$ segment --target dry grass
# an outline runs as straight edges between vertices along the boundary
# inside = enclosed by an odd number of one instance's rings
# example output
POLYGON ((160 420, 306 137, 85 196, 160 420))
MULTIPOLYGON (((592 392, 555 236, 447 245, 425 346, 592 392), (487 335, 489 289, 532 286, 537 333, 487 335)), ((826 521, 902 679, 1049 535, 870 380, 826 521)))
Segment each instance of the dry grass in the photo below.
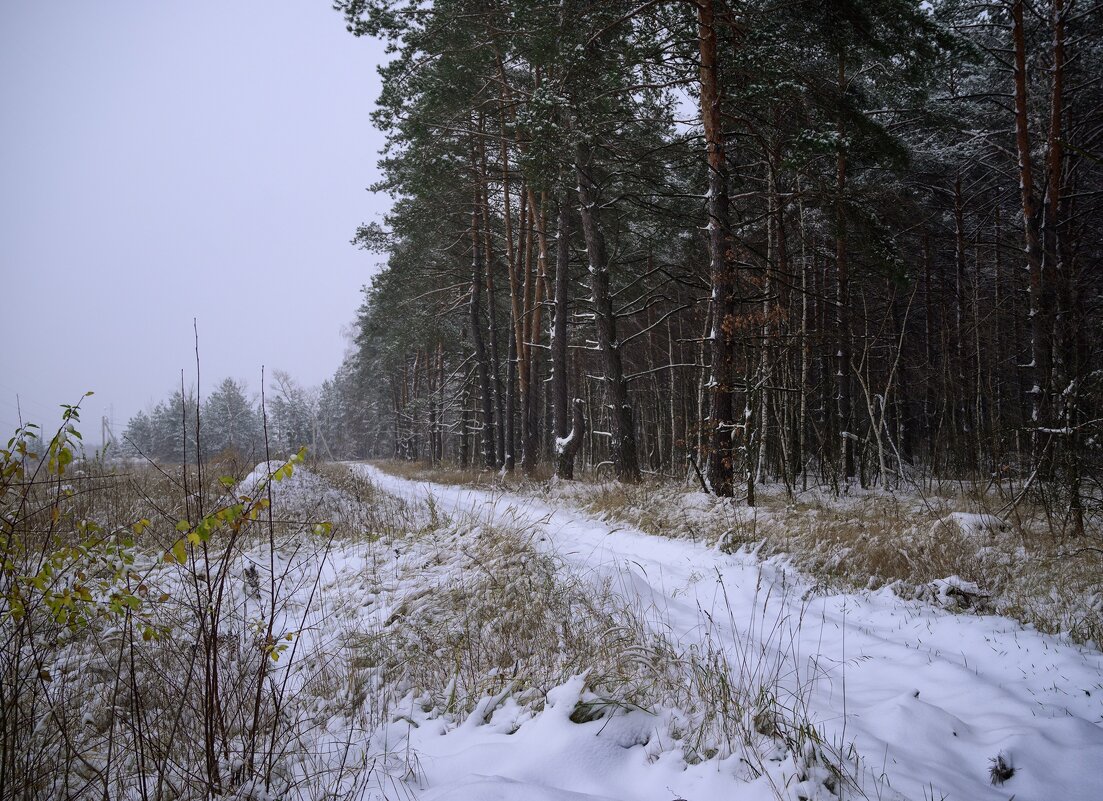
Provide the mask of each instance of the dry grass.
POLYGON ((271 510, 257 504, 257 520, 244 519, 241 529, 218 528, 203 547, 191 547, 183 564, 163 558, 181 534, 177 524, 238 502, 238 488, 221 484, 216 468, 159 467, 146 463, 112 464, 75 461, 61 478, 27 485, 26 515, 4 526, 5 566, 0 603, 0 680, 4 681, 2 738, 5 763, 0 796, 26 798, 203 798, 226 791, 253 798, 250 788, 278 787, 281 798, 348 783, 358 766, 344 757, 366 739, 375 721, 364 717, 351 694, 333 691, 333 683, 349 675, 342 668, 343 631, 306 630, 301 623, 323 603, 322 573, 333 548, 363 547, 425 526, 420 511, 382 493, 345 467, 328 467, 326 480, 300 471, 273 488, 271 510), (71 626, 57 619, 45 601, 69 589, 91 588, 87 601, 66 602, 82 614, 71 626), (334 713, 347 719, 356 736, 344 744, 327 741, 324 725, 334 713), (54 567, 40 590, 25 582, 45 563, 54 567), (132 593, 131 601, 112 609, 108 593, 132 593), (22 596, 26 612, 12 616, 9 605, 22 596), (329 519, 335 523, 320 534, 311 524, 329 519), (325 756, 309 745, 322 742, 330 749, 325 756), (305 708, 307 700, 324 698, 326 703, 305 708), (148 520, 135 535, 132 525, 148 520), (205 742, 218 747, 204 754, 205 742))
MULTIPOLYGON (((402 466, 400 474, 427 480, 536 493, 556 502, 567 501, 600 518, 624 522, 652 534, 702 542, 729 550, 751 549, 763 557, 782 555, 815 579, 824 591, 877 589, 889 585, 902 596, 932 599, 959 610, 1001 613, 1049 633, 1064 633, 1076 641, 1103 644, 1103 551, 1097 546, 1103 538, 1098 522, 1085 538, 1064 534, 1040 505, 1022 504, 995 525, 960 526, 953 514, 962 512, 995 517, 1007 499, 963 485, 947 484, 920 494, 857 490, 842 499, 815 490, 791 498, 777 487, 760 488, 758 507, 750 510, 739 502, 712 498, 679 483, 651 478, 635 486, 612 481, 559 483, 503 483, 496 477, 472 482, 470 474, 438 469, 422 472, 417 467, 402 466), (936 582, 954 576, 977 585, 983 592, 938 597, 936 582)), ((395 474, 395 463, 379 463, 379 467, 395 474)))
MULTIPOLYGON (((788 753, 811 774, 835 762, 802 710, 803 687, 787 680, 785 630, 772 633, 769 659, 756 648, 729 649, 706 642, 685 648, 663 635, 637 604, 616 592, 612 579, 578 574, 532 545, 532 532, 443 519, 430 503, 412 505, 388 495, 344 465, 317 466, 271 486, 271 506, 239 531, 220 527, 209 541, 189 547, 187 559, 165 560, 165 553, 203 514, 237 501, 243 489, 218 482, 220 471, 132 464, 121 468, 87 462, 73 467, 67 484, 42 487, 52 501, 22 520, 20 534, 76 555, 54 575, 57 582, 87 582, 84 554, 70 549, 86 535, 84 520, 127 538, 135 520, 150 520, 125 548, 131 560, 118 579, 141 596, 136 608, 97 614, 70 628, 52 619, 42 603, 5 622, 0 674, 18 692, 4 695, 4 752, 16 755, 2 792, 29 799, 68 798, 343 797, 371 781, 387 781, 400 798, 404 780, 418 773, 417 754, 393 752, 389 733, 413 697, 425 712, 481 725, 503 704, 511 703, 517 725, 541 709, 551 689, 584 675, 586 688, 572 713, 576 723, 644 710, 654 722, 653 749, 680 748, 689 762, 738 754, 750 775, 765 774, 772 755, 788 753), (321 518, 334 521, 321 533, 310 525, 321 518), (152 637, 143 636, 144 621, 156 627, 152 637)), ((537 486, 498 480, 497 487, 523 489, 537 486)), ((246 492, 268 500, 268 490, 246 492)))
POLYGON ((576 577, 565 577, 555 560, 534 550, 522 532, 480 528, 439 530, 435 547, 422 552, 417 564, 405 568, 419 573, 421 586, 399 601, 380 631, 361 636, 357 642, 360 663, 382 669, 385 683, 407 681, 426 694, 426 704, 448 713, 467 716, 485 696, 497 696, 507 689, 523 703, 541 704, 546 692, 574 675, 589 671, 588 686, 629 703, 648 703, 646 688, 658 678, 645 672, 627 653, 644 638, 642 623, 611 603, 608 588, 597 591, 576 577))
POLYGON ((706 515, 688 515, 682 512, 685 494, 669 487, 598 487, 592 499, 583 502, 590 511, 629 522, 647 532, 710 541, 730 550, 749 548, 766 557, 784 554, 794 565, 817 579, 825 590, 864 590, 891 585, 901 595, 949 602, 954 609, 1001 613, 1050 633, 1064 633, 1076 641, 1103 643, 1103 552, 1089 547, 1091 539, 1069 537, 1053 530, 1041 509, 1026 507, 1005 523, 992 515, 1000 506, 995 498, 949 493, 923 497, 869 491, 842 500, 815 494, 793 502, 781 493, 764 493, 759 509, 749 510, 731 502, 716 501, 706 515), (977 585, 983 592, 939 598, 933 583, 953 576, 977 585), (960 525, 954 512, 989 515, 989 525, 960 525))
MULTIPOLYGON (((508 699, 519 711, 516 725, 542 708, 549 692, 577 675, 586 675, 586 691, 573 714, 578 722, 634 710, 678 709, 677 714, 654 716, 658 743, 680 744, 690 762, 738 752, 753 760, 779 749, 803 752, 811 730, 778 702, 778 666, 732 665, 720 648, 682 649, 650 628, 643 613, 615 591, 610 580, 578 575, 531 545, 532 531, 483 527, 439 518, 431 506, 410 506, 343 465, 318 466, 315 477, 299 471, 273 494, 272 520, 211 551, 214 574, 197 556, 184 565, 166 565, 160 557, 178 535, 175 523, 195 513, 199 475, 181 470, 131 464, 125 473, 86 463, 79 478, 89 489, 63 498, 63 520, 96 519, 107 529, 124 529, 143 516, 153 521, 137 540, 135 572, 149 588, 141 613, 166 633, 145 642, 127 619, 98 619, 71 631, 38 616, 24 628, 51 675, 19 709, 30 718, 45 714, 33 732, 14 738, 27 757, 16 781, 26 798, 119 796, 199 798, 212 787, 203 749, 206 725, 216 720, 221 788, 249 795, 249 787, 272 786, 288 797, 321 785, 346 788, 381 770, 392 780, 417 774, 416 755, 392 753, 384 735, 412 692, 425 711, 482 724, 508 699), (228 569, 218 616, 217 649, 207 651, 219 668, 217 699, 200 693, 204 609, 211 609, 207 589, 222 564, 228 569), (354 583, 322 584, 320 566, 331 545, 359 550, 365 568, 354 583), (274 632, 279 643, 287 626, 304 650, 270 662, 263 621, 272 616, 289 619, 274 632), (310 520, 333 519, 333 537, 323 542, 308 535, 310 520), (305 638, 297 628, 311 606, 327 622, 305 638), (348 740, 331 743, 326 730, 334 717, 347 722, 348 740), (375 627, 365 627, 364 607, 390 611, 375 627), (319 755, 317 743, 325 741, 332 755, 319 755), (273 546, 278 557, 270 568, 266 554, 273 546)), ((202 481, 205 510, 230 496, 211 470, 202 481)), ((4 659, 8 669, 26 672, 16 662, 4 659)))
POLYGON ((552 478, 552 470, 550 466, 543 464, 538 465, 531 476, 524 476, 519 467, 511 473, 475 468, 460 469, 441 465, 434 466, 423 462, 413 462, 398 460, 376 460, 369 463, 378 469, 401 478, 417 481, 427 481, 444 485, 477 487, 516 490, 538 486, 552 478))
POLYGON ((652 714, 654 749, 679 748, 689 763, 737 754, 751 777, 767 774, 766 763, 780 753, 790 754, 814 773, 813 762, 835 781, 843 781, 844 771, 823 766, 842 762, 810 723, 805 703, 812 684, 793 683, 797 632, 803 621, 788 618, 764 622, 760 643, 724 645, 724 635, 713 636, 715 621, 702 617, 702 626, 710 635, 687 647, 673 640, 632 601, 616 590, 611 579, 578 574, 557 558, 534 547, 530 531, 459 522, 423 533, 417 541, 416 558, 402 567, 418 579, 396 595, 388 595, 384 576, 373 591, 382 594, 391 613, 377 630, 354 635, 350 644, 359 687, 398 688, 413 695, 424 714, 448 716, 454 723, 483 724, 508 701, 515 705, 507 716, 514 728, 542 709, 551 690, 582 674, 587 688, 570 716, 577 723, 642 710, 652 714))

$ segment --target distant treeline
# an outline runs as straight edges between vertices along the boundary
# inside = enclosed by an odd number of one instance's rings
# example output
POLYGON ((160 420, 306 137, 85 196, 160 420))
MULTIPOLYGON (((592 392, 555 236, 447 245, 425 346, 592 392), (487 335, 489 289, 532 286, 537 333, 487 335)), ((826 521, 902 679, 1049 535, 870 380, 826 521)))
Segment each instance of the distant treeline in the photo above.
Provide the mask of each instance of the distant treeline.
POLYGON ((260 398, 249 396, 244 383, 228 378, 200 402, 192 389, 186 394, 179 389, 147 411, 140 411, 129 420, 120 444, 123 454, 145 457, 158 462, 177 463, 230 456, 260 461, 265 458, 267 428, 267 450, 274 458, 294 452, 303 446, 314 449, 318 441, 317 425, 318 393, 304 389, 282 371, 276 371, 274 385, 265 399, 266 408, 262 407, 260 398))

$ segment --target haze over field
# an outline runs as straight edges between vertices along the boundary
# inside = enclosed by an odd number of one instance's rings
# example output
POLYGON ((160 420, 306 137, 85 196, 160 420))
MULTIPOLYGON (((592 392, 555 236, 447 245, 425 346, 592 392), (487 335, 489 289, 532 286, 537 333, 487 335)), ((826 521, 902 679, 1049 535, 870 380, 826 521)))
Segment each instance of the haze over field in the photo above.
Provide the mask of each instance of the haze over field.
POLYGON ((192 319, 197 317, 205 388, 225 376, 240 377, 258 391, 261 365, 286 369, 308 385, 332 376, 346 346, 340 329, 351 321, 377 259, 348 245, 358 223, 378 217, 388 200, 364 190, 376 177, 375 161, 382 139, 368 118, 380 84, 374 67, 382 57, 382 44, 352 38, 327 3, 194 2, 171 4, 121 1, 89 3, 4 3, 0 13, 0 285, 6 300, 2 334, 21 343, 0 355, 0 427, 10 431, 17 423, 16 393, 25 419, 53 423, 60 403, 73 403, 88 389, 97 393, 84 403, 87 438, 98 441, 100 415, 113 416, 117 434, 130 416, 179 384, 181 367, 194 380, 192 319))

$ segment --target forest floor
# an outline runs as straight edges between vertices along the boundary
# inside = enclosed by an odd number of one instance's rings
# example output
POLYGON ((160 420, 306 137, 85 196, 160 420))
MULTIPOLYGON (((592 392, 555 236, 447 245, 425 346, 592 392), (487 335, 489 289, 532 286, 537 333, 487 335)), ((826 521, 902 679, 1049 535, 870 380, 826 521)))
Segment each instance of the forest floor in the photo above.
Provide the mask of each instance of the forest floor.
MULTIPOLYGON (((824 582, 794 568, 794 559, 768 555, 760 544, 785 520, 764 510, 752 517, 695 492, 676 504, 652 487, 633 502, 602 502, 604 494, 632 492, 627 488, 544 485, 520 493, 497 487, 431 483, 399 477, 358 465, 379 488, 410 503, 423 503, 470 531, 519 531, 539 554, 552 556, 560 573, 582 578, 631 611, 643 639, 657 636, 664 646, 639 646, 652 661, 665 653, 689 697, 668 688, 646 706, 593 693, 588 678, 572 679, 547 696, 550 707, 533 717, 511 705, 458 726, 445 722, 410 729, 408 741, 420 757, 428 799, 671 799, 864 797, 926 799, 1097 799, 1103 791, 1103 656, 1094 646, 1047 634, 1005 616, 957 613, 946 607, 975 606, 991 594, 974 582, 949 576, 932 581, 926 594, 882 580, 872 589, 841 591, 840 581, 824 582), (621 710, 590 722, 570 723, 580 709, 604 705, 621 710), (726 721, 694 719, 707 704, 721 704, 726 721), (644 531, 667 526, 677 536, 657 537, 644 531), (632 516, 648 523, 637 527, 623 522, 632 516), (695 731, 708 745, 691 747, 695 731), (732 530, 717 532, 716 515, 732 530)), ((939 511, 933 537, 974 537, 985 543, 1005 532, 978 513, 939 511)), ((832 507, 845 519, 868 520, 867 498, 832 507)), ((927 525, 905 506, 896 512, 896 525, 927 525)), ((805 503, 815 520, 827 503, 805 503)), ((926 552, 936 559, 937 541, 926 552)), ((866 529, 856 539, 877 536, 866 529)))

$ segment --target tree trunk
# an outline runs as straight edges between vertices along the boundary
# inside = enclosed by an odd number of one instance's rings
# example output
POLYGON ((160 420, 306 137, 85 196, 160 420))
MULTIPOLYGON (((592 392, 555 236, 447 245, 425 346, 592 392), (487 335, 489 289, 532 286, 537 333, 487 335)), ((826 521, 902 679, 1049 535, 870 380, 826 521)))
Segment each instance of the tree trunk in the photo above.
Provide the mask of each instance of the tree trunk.
POLYGON ((478 199, 472 212, 471 238, 472 242, 472 283, 469 307, 469 320, 477 368, 482 409, 482 437, 485 468, 493 470, 496 464, 497 456, 495 445, 490 368, 488 357, 482 335, 482 323, 480 311, 480 300, 483 288, 483 271, 480 256, 482 252, 478 224, 479 216, 478 199))
MULTIPOLYGON (((847 157, 845 147, 845 128, 841 115, 838 124, 838 139, 835 210, 836 240, 836 320, 837 332, 836 377, 837 382, 836 411, 840 451, 840 464, 842 478, 846 484, 855 474, 854 441, 857 435, 852 431, 851 354, 851 339, 849 309, 849 271, 845 201, 847 178, 847 157)), ((838 86, 841 103, 846 84, 845 59, 840 54, 838 64, 838 86)))
POLYGON ((735 428, 733 395, 736 313, 736 276, 732 258, 728 216, 728 175, 721 119, 721 101, 717 62, 717 44, 713 0, 701 0, 697 7, 700 54, 699 91, 708 162, 708 212, 709 250, 713 321, 710 336, 712 366, 709 387, 710 392, 708 476, 712 491, 723 498, 734 495, 734 466, 733 435, 735 428))
POLYGON ((570 422, 568 418, 569 396, 567 363, 568 349, 568 326, 570 281, 569 276, 570 254, 569 244, 570 234, 570 208, 565 191, 559 202, 555 286, 554 314, 551 344, 551 390, 556 444, 556 475, 562 478, 573 478, 573 451, 569 462, 564 462, 564 454, 558 443, 570 435, 570 422))
POLYGON ((524 439, 522 443, 522 470, 525 475, 532 475, 539 451, 539 425, 537 399, 539 386, 540 360, 533 357, 532 349, 540 345, 547 270, 548 254, 546 223, 546 193, 541 194, 538 208, 535 195, 530 188, 528 193, 531 216, 535 229, 535 242, 537 247, 536 268, 532 276, 534 284, 531 311, 527 317, 528 331, 524 341, 525 363, 527 367, 527 392, 525 404, 526 423, 524 439))
MULTIPOLYGON (((504 395, 501 372, 499 327, 497 320, 497 305, 495 300, 494 267, 495 261, 492 242, 488 184, 489 180, 486 161, 485 143, 480 142, 481 161, 480 166, 482 197, 481 207, 483 222, 483 245, 485 253, 486 285, 489 323, 491 371, 497 427, 497 445, 496 462, 499 466, 504 463, 506 436, 505 426, 504 395)), ((483 121, 480 116, 479 128, 483 130, 483 121)), ((507 250, 510 245, 507 235, 507 250)))
POLYGON ((576 145, 576 167, 582 226, 587 248, 591 280, 592 301, 599 349, 603 357, 605 382, 611 407, 611 455, 617 476, 621 481, 636 482, 640 480, 632 407, 629 400, 609 285, 608 258, 605 241, 598 217, 596 187, 591 173, 593 154, 583 143, 576 145))
POLYGON ((571 430, 563 436, 557 436, 556 443, 556 473, 557 477, 568 480, 573 480, 573 474, 575 457, 582 445, 586 434, 585 410, 585 401, 577 397, 571 405, 573 409, 573 422, 571 430))
MULTIPOLYGON (((517 381, 517 358, 516 339, 510 336, 507 352, 507 391, 505 401, 505 445, 502 466, 507 473, 512 473, 515 468, 517 381)), ((514 323, 511 314, 510 323, 514 323)))
MULTIPOLYGON (((1045 399, 1049 389, 1050 365, 1049 335, 1047 329, 1047 311, 1044 307, 1043 267, 1039 231, 1039 207, 1036 196, 1029 133, 1026 62, 1026 46, 1024 24, 1024 0, 1013 0, 1012 9, 1014 64, 1014 112, 1021 199, 1024 221, 1025 250, 1029 279, 1029 318, 1031 325, 1031 361, 1029 368, 1034 382, 1030 391, 1032 398, 1032 424, 1036 427, 1043 425, 1045 399)), ((1035 464, 1039 463, 1042 438, 1035 431, 1032 450, 1035 464)))

